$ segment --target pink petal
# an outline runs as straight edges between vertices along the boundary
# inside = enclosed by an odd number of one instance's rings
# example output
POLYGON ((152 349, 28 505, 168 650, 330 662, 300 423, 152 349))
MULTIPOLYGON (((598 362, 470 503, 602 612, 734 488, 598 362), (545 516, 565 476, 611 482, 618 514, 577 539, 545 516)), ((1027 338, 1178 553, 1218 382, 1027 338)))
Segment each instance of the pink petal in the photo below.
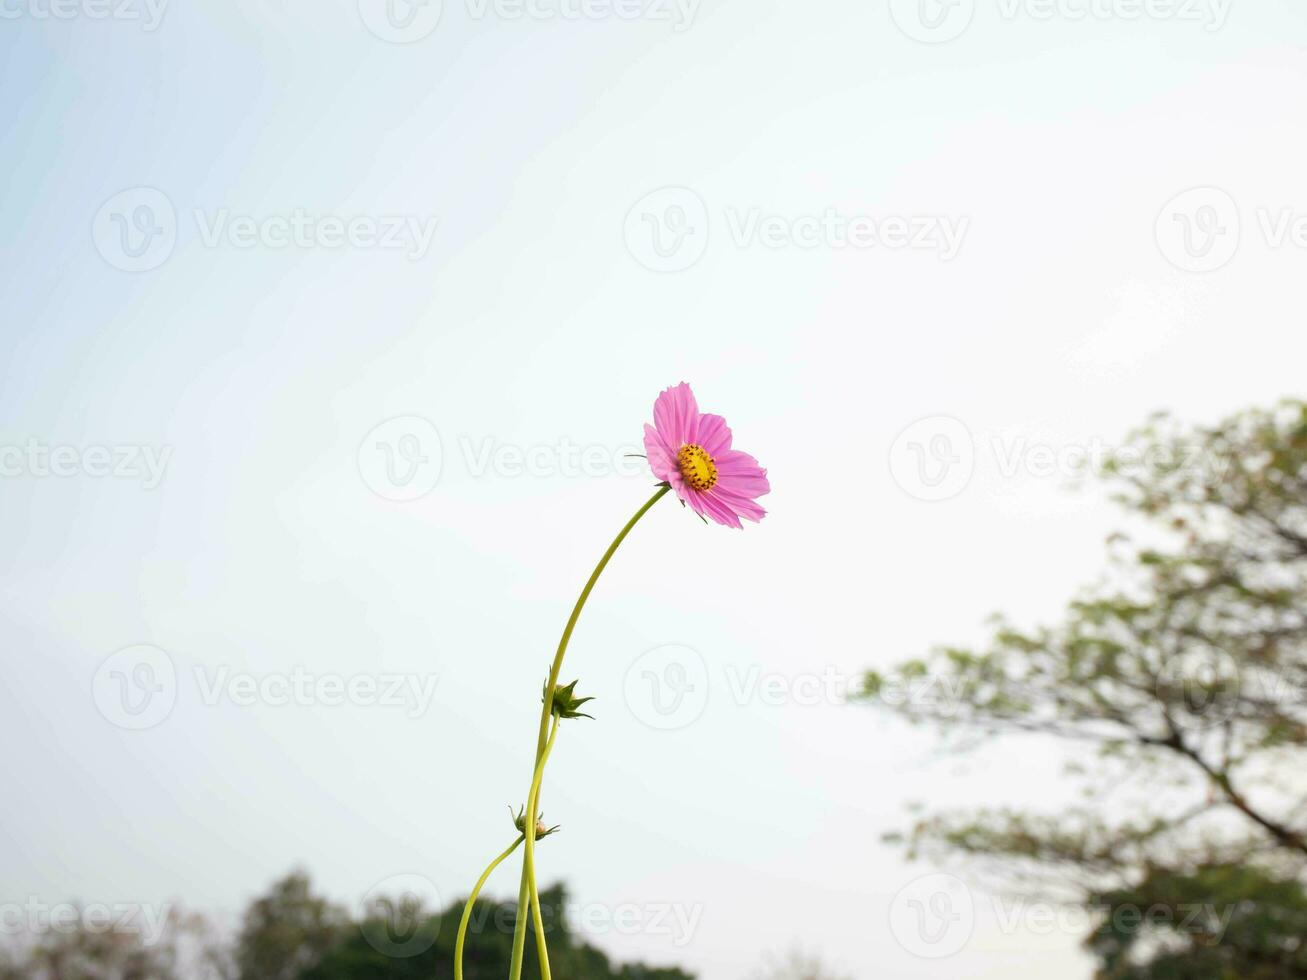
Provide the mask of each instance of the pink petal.
POLYGON ((720 454, 729 450, 732 442, 732 434, 723 417, 715 414, 703 414, 700 418, 698 436, 698 444, 711 456, 715 458, 720 454))
POLYGON ((744 452, 730 450, 713 458, 718 472, 718 486, 729 488, 737 493, 751 497, 761 496, 769 492, 770 488, 766 470, 760 466, 755 458, 744 452))
POLYGON ((680 477, 679 468, 674 452, 666 444, 659 432, 652 426, 644 424, 644 445, 649 466, 655 477, 671 483, 673 476, 680 477))
POLYGON ((695 513, 705 517, 711 516, 706 509, 706 495, 701 492, 692 489, 682 483, 682 485, 678 493, 682 500, 686 502, 695 513))
POLYGON ((656 400, 654 408, 654 424, 667 445, 677 450, 683 445, 695 443, 697 439, 700 413, 694 396, 688 384, 684 382, 663 391, 656 400))
POLYGON ((709 493, 734 513, 755 522, 759 521, 766 515, 766 511, 750 496, 738 493, 720 483, 709 493))
POLYGON ((733 508, 724 500, 713 492, 695 494, 701 498, 703 512, 720 524, 738 529, 743 528, 733 508))

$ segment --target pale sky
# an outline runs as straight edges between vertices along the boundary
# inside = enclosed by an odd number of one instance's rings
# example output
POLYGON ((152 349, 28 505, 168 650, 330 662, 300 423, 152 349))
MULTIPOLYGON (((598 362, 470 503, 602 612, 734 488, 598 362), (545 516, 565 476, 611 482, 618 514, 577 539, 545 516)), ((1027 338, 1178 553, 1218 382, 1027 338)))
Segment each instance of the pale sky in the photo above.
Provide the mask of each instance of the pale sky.
MULTIPOLYGON (((879 837, 910 822, 907 804, 1056 806, 1072 792, 1050 747, 1017 743, 958 758, 939 755, 935 738, 839 696, 860 670, 982 637, 989 612, 1045 621, 1102 569, 1102 540, 1118 521, 1099 486, 1068 493, 1077 466, 1162 407, 1199 422, 1303 392, 1307 12, 1297 0, 1161 2, 663 0, 451 0, 412 9, 402 0, 117 0, 108 18, 98 0, 6 0, 0 30, 4 375, 0 390, 0 738, 7 747, 0 902, 186 903, 230 914, 292 865, 308 867, 325 893, 350 904, 397 875, 451 901, 513 837, 505 811, 527 792, 542 677, 575 594, 613 534, 652 491, 636 448, 658 390, 685 379, 770 471, 769 517, 741 532, 706 526, 669 500, 659 504, 619 553, 581 621, 563 675, 594 696, 597 720, 566 725, 545 779, 544 814, 565 831, 540 845, 543 878, 569 882, 587 938, 621 958, 685 965, 707 980, 745 980, 764 955, 802 944, 854 978, 1089 976, 1079 931, 926 876, 966 870, 909 864, 879 837)), ((514 895, 517 874, 505 867, 489 891, 514 895)))

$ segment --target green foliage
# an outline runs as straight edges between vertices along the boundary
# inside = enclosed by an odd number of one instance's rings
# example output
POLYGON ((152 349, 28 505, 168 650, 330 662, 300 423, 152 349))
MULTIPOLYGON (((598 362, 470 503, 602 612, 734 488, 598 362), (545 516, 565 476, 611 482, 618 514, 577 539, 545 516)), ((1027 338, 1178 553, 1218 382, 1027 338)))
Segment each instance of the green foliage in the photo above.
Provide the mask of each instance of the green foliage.
MULTIPOLYGON (((146 937, 134 931, 88 926, 89 917, 77 916, 75 925, 0 944, 0 980, 447 980, 452 977, 453 948, 463 905, 459 900, 440 910, 427 909, 411 897, 381 897, 373 901, 359 920, 314 892, 307 874, 297 871, 280 880, 249 904, 234 942, 220 940, 203 917, 169 909, 161 935, 146 937)), ((612 963, 603 952, 579 940, 568 928, 566 891, 557 885, 540 894, 554 975, 572 980, 695 980, 681 969, 612 963)), ((465 980, 503 980, 510 964, 516 905, 480 900, 474 911, 465 959, 465 980)), ((525 976, 538 976, 538 963, 531 943, 527 945, 525 976)))
POLYGON ((242 928, 236 944, 235 960, 239 980, 293 980, 339 943, 349 930, 350 920, 345 910, 314 894, 307 874, 298 871, 275 883, 267 894, 254 900, 246 911, 242 928))
MULTIPOLYGON (((462 902, 455 902, 437 913, 395 903, 383 914, 370 916, 311 968, 300 974, 299 980, 435 980, 452 977, 453 951, 462 902)), ((602 952, 578 940, 568 927, 565 911, 568 896, 561 885, 541 892, 542 916, 545 923, 554 975, 579 980, 693 980, 692 976, 676 968, 654 968, 638 964, 615 967, 602 952)), ((511 960, 516 904, 502 904, 480 899, 473 912, 464 962, 465 980, 500 980, 507 974, 511 960)), ((524 976, 538 975, 538 963, 532 944, 528 943, 524 976)))
POLYGON ((1113 910, 1087 944, 1103 964, 1099 975, 1106 980, 1276 980, 1307 976, 1307 892, 1299 882, 1279 880, 1249 865, 1207 865, 1190 874, 1153 868, 1136 884, 1093 897, 1093 903, 1113 910), (1121 915, 1124 909, 1139 910, 1140 917, 1121 915), (1141 921, 1146 909, 1149 921, 1141 921))
POLYGON ((1188 428, 1163 415, 1154 419, 1105 467, 1122 504, 1143 523, 1144 542, 1117 535, 1111 583, 1086 592, 1056 625, 1023 631, 1000 617, 984 650, 945 649, 865 677, 864 699, 954 736, 1036 734, 1064 740, 1076 750, 1072 774, 1084 780, 1089 806, 1055 816, 996 810, 926 815, 905 838, 912 854, 963 855, 1013 876, 1025 888, 1063 886, 1111 922, 1111 904, 1153 896, 1159 902, 1234 904, 1230 927, 1218 935, 1135 926, 1090 937, 1105 977, 1300 976, 1302 926, 1302 883, 1307 876, 1307 800, 1301 779, 1307 748, 1307 403, 1287 402, 1273 409, 1239 415, 1211 428, 1188 428), (929 676, 955 697, 940 700, 881 698, 888 684, 929 676))

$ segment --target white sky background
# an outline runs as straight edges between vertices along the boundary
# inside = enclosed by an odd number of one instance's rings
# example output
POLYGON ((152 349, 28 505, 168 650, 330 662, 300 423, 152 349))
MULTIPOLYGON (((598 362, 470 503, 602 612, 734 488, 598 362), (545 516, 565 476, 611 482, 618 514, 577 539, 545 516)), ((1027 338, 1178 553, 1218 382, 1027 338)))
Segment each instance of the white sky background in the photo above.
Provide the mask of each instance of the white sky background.
MULTIPOLYGON (((983 637, 983 618, 997 608, 1025 623, 1054 616, 1102 568, 1102 539, 1118 519, 1097 488, 1068 494, 1066 472, 1045 475, 1034 445, 1065 449, 1114 443, 1158 407, 1201 421, 1300 391, 1306 347, 1300 301, 1307 250, 1280 221, 1307 214, 1307 10, 1292 2, 948 7, 933 44, 901 31, 885 2, 703 0, 686 29, 652 18, 511 18, 448 0, 437 28, 412 44, 389 44, 367 29, 372 3, 175 0, 148 31, 144 21, 38 17, 45 0, 7 4, 0 24, 3 446, 171 447, 163 479, 42 475, 10 451, 0 480, 0 740, 7 746, 0 900, 162 902, 231 910, 298 863, 332 896, 350 903, 392 874, 423 875, 446 901, 462 893, 511 837, 505 805, 520 802, 529 777, 540 682, 577 588, 622 522, 647 497, 648 475, 562 472, 566 447, 599 447, 598 459, 635 447, 658 389, 687 379, 706 410, 723 413, 775 487, 762 525, 735 534, 663 502, 631 536, 578 628, 564 675, 596 696, 597 721, 569 724, 545 783, 545 815, 566 831, 540 846, 545 880, 564 878, 589 910, 663 903, 696 910, 692 934, 600 931, 591 938, 620 957, 684 964, 710 980, 744 978, 763 955, 799 941, 857 977, 1086 977, 1076 930, 1003 925, 982 891, 974 894, 975 934, 942 960, 890 927, 903 886, 937 869, 905 863, 879 836, 906 824, 916 799, 937 807, 997 802, 1054 806, 1069 795, 1056 755, 1041 745, 939 757, 933 739, 864 708, 737 694, 759 671, 787 687, 983 637), (430 708, 204 703, 205 681, 244 674, 439 675, 430 708), (966 235, 945 260, 935 249, 810 247, 733 239, 733 225, 778 216, 941 216, 966 235), (439 219, 428 250, 205 243, 214 221, 292 216, 439 219), (407 504, 378 496, 360 475, 359 447, 380 422, 418 415, 435 425, 444 466, 431 493, 407 504), (114 650, 157 646, 175 665, 171 714, 144 731, 116 727, 93 696, 95 672, 114 650), (946 500, 923 502, 909 466, 890 472, 891 446, 922 418, 956 419, 975 447, 974 476, 946 500), (674 732, 643 723, 653 715, 626 672, 650 648, 688 644, 703 658, 701 717, 674 732), (155 187, 175 208, 176 241, 156 269, 127 273, 96 212, 112 197, 155 187), (641 210, 628 214, 650 191, 690 188, 655 204, 704 202, 663 273, 652 262, 641 210), (1190 187, 1218 187, 1175 206, 1217 237, 1187 254, 1167 202, 1190 187), (535 451, 531 473, 515 473, 499 451, 535 451)), ((966 448, 936 422, 900 441, 966 448)), ((516 892, 506 868, 491 891, 516 892)))

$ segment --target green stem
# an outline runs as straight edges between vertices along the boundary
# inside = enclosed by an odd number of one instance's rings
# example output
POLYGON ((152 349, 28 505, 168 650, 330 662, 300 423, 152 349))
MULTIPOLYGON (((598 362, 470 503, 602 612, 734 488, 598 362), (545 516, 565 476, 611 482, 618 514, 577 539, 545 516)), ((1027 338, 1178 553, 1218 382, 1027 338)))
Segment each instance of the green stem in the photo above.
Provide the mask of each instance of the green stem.
MULTIPOLYGON (((553 697, 567 647, 579 616, 597 581, 615 552, 639 520, 672 488, 663 484, 623 527, 602 557, 584 587, 565 626, 551 669, 546 687, 539 729, 535 762, 533 766, 533 784, 537 767, 543 775, 542 757, 547 744, 549 721, 552 713, 553 697)), ((531 869, 524 860, 509 980, 521 980, 522 964, 525 942, 527 906, 530 899, 531 869)), ((535 825, 534 819, 527 819, 526 824, 526 840, 529 853, 533 853, 535 825)))
POLYGON ((529 882, 524 868, 519 889, 517 908, 517 917, 515 921, 514 942, 512 953, 511 971, 515 971, 514 975, 520 977, 525 949, 527 908, 529 908, 530 896, 529 882))
POLYGON ((468 899, 461 919, 456 939, 455 960, 455 980, 463 980, 463 954, 467 932, 475 902, 487 881, 495 869, 514 852, 525 839, 525 835, 519 836, 516 841, 490 863, 477 882, 468 899))
POLYGON ((558 734, 561 718, 555 716, 545 748, 538 763, 526 806, 526 812, 532 816, 525 818, 530 829, 525 836, 526 846, 524 863, 530 894, 531 909, 542 980, 552 980, 541 908, 535 872, 535 833, 539 800, 544 769, 558 734))

